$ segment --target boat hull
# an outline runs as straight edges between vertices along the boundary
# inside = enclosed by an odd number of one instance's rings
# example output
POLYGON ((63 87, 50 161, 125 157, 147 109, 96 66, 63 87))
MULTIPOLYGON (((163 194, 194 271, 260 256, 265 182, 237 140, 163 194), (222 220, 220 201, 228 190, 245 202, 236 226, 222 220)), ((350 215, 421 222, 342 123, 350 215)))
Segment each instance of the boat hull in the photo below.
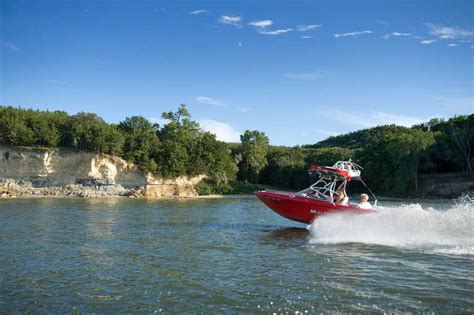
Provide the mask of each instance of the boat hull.
POLYGON ((293 193, 288 193, 265 191, 259 191, 254 194, 266 205, 278 214, 288 219, 302 223, 311 224, 318 216, 338 212, 346 212, 361 213, 368 212, 368 210, 358 208, 348 205, 336 205, 330 202, 297 196, 293 193))

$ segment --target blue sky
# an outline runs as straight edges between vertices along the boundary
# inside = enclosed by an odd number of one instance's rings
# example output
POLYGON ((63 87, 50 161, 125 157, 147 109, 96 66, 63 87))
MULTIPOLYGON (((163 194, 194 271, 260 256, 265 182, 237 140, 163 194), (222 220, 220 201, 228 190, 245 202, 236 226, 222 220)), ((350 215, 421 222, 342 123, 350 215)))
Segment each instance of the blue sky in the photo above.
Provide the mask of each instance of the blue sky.
POLYGON ((194 119, 224 141, 238 141, 240 133, 247 129, 264 131, 274 145, 310 144, 329 136, 387 123, 410 125, 437 117, 448 118, 456 115, 473 113, 474 1, 211 1, 39 1, 1 0, 1 80, 0 103, 37 109, 64 110, 71 114, 81 111, 94 112, 109 122, 118 122, 131 115, 141 115, 158 122, 162 112, 176 109, 182 103, 187 104, 194 119))

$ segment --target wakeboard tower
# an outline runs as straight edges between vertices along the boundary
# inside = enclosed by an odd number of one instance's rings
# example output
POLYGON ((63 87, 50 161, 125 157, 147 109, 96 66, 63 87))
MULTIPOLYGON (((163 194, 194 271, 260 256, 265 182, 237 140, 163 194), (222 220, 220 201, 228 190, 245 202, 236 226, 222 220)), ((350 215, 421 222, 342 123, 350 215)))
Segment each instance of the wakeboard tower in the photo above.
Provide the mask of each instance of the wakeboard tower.
POLYGON ((317 181, 309 187, 301 191, 294 193, 271 191, 264 190, 256 192, 255 195, 266 205, 278 214, 288 219, 299 222, 309 224, 313 222, 318 216, 330 213, 343 212, 364 213, 372 210, 358 208, 357 204, 351 203, 336 203, 337 197, 341 192, 346 195, 345 191, 347 183, 353 180, 359 180, 367 187, 374 198, 376 207, 378 201, 371 191, 360 178, 362 167, 350 161, 338 161, 332 167, 312 165, 308 173, 316 175, 317 181))

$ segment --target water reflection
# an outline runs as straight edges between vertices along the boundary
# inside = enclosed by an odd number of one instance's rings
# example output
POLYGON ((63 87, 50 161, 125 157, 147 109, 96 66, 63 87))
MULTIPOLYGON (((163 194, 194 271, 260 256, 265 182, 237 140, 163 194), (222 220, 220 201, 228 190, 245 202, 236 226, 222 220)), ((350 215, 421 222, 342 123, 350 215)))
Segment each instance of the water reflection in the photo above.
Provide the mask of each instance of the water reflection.
POLYGON ((291 227, 287 227, 289 228, 284 228, 276 230, 272 232, 271 233, 271 237, 275 239, 279 239, 291 241, 298 240, 305 240, 309 237, 310 233, 310 231, 305 228, 291 227))

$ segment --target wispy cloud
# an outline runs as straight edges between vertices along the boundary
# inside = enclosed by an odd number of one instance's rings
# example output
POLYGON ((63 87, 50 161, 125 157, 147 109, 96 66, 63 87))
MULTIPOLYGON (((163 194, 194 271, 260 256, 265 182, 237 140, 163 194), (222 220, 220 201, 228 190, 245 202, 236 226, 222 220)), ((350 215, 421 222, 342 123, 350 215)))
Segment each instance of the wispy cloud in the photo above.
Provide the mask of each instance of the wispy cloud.
POLYGON ((311 39, 312 37, 313 36, 305 35, 301 37, 304 39, 311 39))
POLYGON ((241 28, 242 27, 241 22, 242 22, 242 18, 239 16, 232 16, 222 15, 218 20, 218 22, 223 23, 221 24, 233 25, 233 26, 241 28))
POLYGON ((338 38, 341 37, 353 36, 352 37, 363 35, 366 34, 372 34, 373 32, 369 30, 364 30, 366 31, 357 31, 353 32, 345 33, 334 34, 334 37, 338 38))
POLYGON ((420 41, 420 44, 425 45, 429 45, 437 41, 435 40, 424 40, 420 41))
POLYGON ((5 42, 3 46, 11 51, 16 53, 23 54, 23 51, 18 47, 14 44, 10 42, 5 42))
POLYGON ((194 10, 189 12, 190 14, 197 15, 208 12, 208 10, 202 9, 197 9, 199 10, 194 10))
POLYGON ((217 121, 210 119, 202 119, 197 121, 203 130, 210 132, 216 135, 216 138, 221 141, 228 142, 240 142, 240 132, 239 132, 226 123, 217 121))
POLYGON ((283 75, 284 78, 296 80, 311 81, 313 81, 321 78, 323 76, 319 73, 287 73, 283 75))
POLYGON ((450 27, 442 25, 439 25, 431 23, 426 23, 426 25, 430 30, 430 34, 436 36, 440 39, 454 39, 470 37, 474 35, 472 31, 455 26, 450 27))
POLYGON ((453 109, 458 112, 468 112, 473 110, 474 106, 474 99, 471 95, 471 97, 460 97, 456 96, 454 97, 438 96, 434 95, 436 96, 430 96, 431 99, 438 105, 438 104, 446 108, 453 109))
POLYGON ((377 19, 376 21, 377 23, 382 25, 387 26, 389 25, 389 22, 386 21, 381 19, 377 19))
POLYGON ((340 110, 334 109, 329 112, 327 111, 322 111, 321 115, 328 119, 336 121, 347 124, 351 124, 355 126, 368 127, 372 127, 380 125, 386 125, 393 124, 408 127, 421 123, 430 119, 432 117, 427 117, 421 118, 408 116, 389 113, 377 111, 371 111, 366 115, 362 115, 358 113, 353 113, 340 110))
POLYGON ((63 86, 67 87, 71 87, 73 86, 69 83, 61 80, 56 80, 52 79, 54 80, 47 80, 44 82, 51 84, 63 86))
POLYGON ((237 107, 237 110, 241 112, 247 112, 250 110, 248 108, 244 107, 237 107))
POLYGON ((402 115, 393 114, 382 112, 373 112, 369 115, 373 120, 377 121, 377 124, 383 124, 381 125, 391 124, 402 125, 400 126, 410 127, 416 124, 422 123, 423 122, 427 120, 427 118, 424 119, 402 115))
POLYGON ((286 29, 280 29, 269 31, 271 30, 259 30, 260 35, 261 34, 268 35, 279 35, 287 33, 293 31, 293 29, 292 28, 288 28, 286 29))
POLYGON ((413 34, 411 33, 405 33, 397 32, 394 32, 387 34, 383 36, 382 37, 387 40, 392 37, 397 37, 410 36, 413 34))
POLYGON ((194 98, 196 101, 202 104, 218 106, 224 106, 226 105, 222 102, 218 100, 205 96, 198 96, 194 98))
POLYGON ((451 44, 446 45, 449 47, 458 47, 458 44, 451 43, 451 44))
POLYGON ((266 19, 268 20, 258 20, 250 22, 249 25, 259 28, 265 28, 270 26, 273 25, 273 22, 274 21, 266 19))
POLYGON ((316 29, 321 27, 323 25, 316 24, 312 24, 310 25, 298 25, 296 29, 297 31, 304 32, 316 29))

